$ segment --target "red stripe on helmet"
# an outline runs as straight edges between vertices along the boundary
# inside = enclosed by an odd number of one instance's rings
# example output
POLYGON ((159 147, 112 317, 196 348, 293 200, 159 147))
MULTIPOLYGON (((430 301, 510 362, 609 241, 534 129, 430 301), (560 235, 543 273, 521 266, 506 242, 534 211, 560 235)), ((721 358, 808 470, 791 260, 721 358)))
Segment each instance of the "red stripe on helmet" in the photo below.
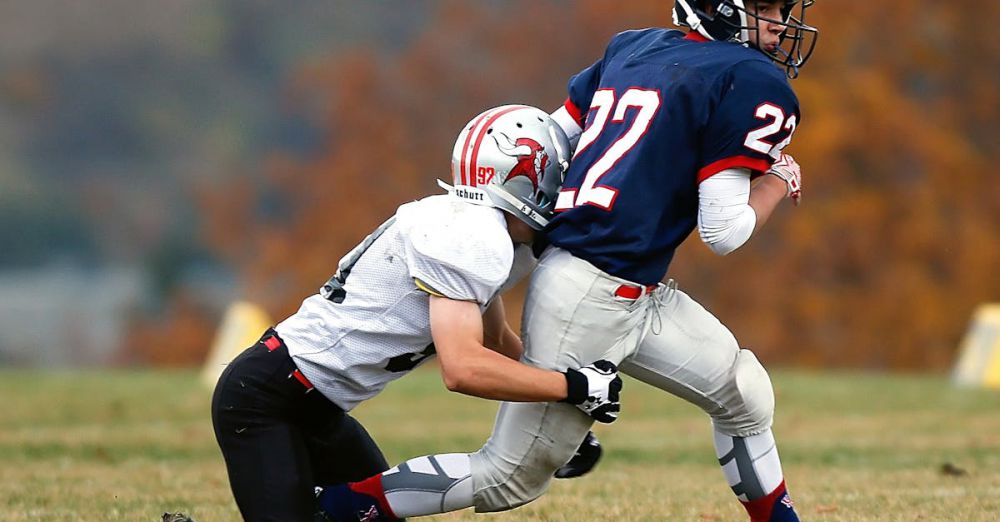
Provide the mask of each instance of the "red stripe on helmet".
POLYGON ((522 105, 508 107, 493 114, 480 129, 477 136, 473 147, 470 166, 469 175, 471 180, 469 184, 476 187, 475 173, 477 168, 478 154, 482 141, 486 135, 489 128, 498 118, 513 111, 526 108, 522 105))
POLYGON ((468 152, 471 141, 477 127, 482 121, 496 110, 490 110, 485 112, 473 121, 469 129, 465 142, 461 151, 462 156, 460 164, 460 168, 461 184, 465 185, 470 184, 474 185, 475 183, 474 177, 468 174, 466 166, 467 162, 466 160, 469 156, 468 152))

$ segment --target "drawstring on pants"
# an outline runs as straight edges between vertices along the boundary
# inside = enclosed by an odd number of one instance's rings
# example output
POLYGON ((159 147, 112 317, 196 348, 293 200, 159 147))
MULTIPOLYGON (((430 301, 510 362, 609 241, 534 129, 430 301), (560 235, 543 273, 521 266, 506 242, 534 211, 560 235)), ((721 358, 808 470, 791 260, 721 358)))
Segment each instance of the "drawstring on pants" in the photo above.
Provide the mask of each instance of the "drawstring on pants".
POLYGON ((661 316, 663 305, 672 298, 677 289, 677 284, 675 280, 671 279, 657 289, 651 294, 652 304, 650 311, 653 315, 651 323, 651 333, 655 335, 662 333, 663 320, 661 316))

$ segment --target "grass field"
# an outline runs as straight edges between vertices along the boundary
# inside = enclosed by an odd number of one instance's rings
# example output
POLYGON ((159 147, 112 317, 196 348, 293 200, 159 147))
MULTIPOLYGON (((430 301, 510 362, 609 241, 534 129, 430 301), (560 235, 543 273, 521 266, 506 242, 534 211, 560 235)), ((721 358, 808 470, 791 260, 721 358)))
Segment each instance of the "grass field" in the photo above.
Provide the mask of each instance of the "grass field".
MULTIPOLYGON (((154 521, 164 511, 186 511, 199 522, 239 520, 208 419, 210 392, 200 385, 195 372, 96 372, 53 373, 0 370, 0 521, 154 521)), ((778 402, 775 430, 791 492, 804 519, 823 521, 987 521, 1000 520, 1000 392, 953 389, 943 377, 812 373, 773 371, 778 402), (945 473, 945 464, 960 470, 945 473)), ((575 481, 557 481, 546 496, 519 510, 486 518, 466 512, 442 516, 442 520, 544 521, 744 521, 743 509, 734 501, 715 462, 708 419, 693 408, 634 381, 626 381, 623 417, 614 425, 596 429, 607 451, 597 472, 575 481)), ((475 450, 488 435, 496 405, 446 392, 434 370, 426 368, 398 382, 355 413, 379 441, 391 462, 422 454, 475 450)))

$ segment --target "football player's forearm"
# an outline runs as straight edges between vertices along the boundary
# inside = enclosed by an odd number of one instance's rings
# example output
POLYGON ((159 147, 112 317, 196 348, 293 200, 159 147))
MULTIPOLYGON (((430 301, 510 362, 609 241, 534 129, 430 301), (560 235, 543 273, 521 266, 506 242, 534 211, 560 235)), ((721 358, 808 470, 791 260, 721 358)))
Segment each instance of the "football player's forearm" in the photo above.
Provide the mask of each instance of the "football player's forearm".
POLYGON ((519 361, 523 353, 523 346, 519 337, 509 326, 505 325, 499 342, 497 346, 491 348, 496 352, 512 360, 519 361))
POLYGON ((483 343, 486 347, 499 352, 504 341, 505 331, 507 327, 504 308, 502 298, 497 297, 495 301, 486 309, 482 316, 483 322, 483 343))
POLYGON ((483 345, 487 348, 508 358, 514 360, 519 360, 523 352, 523 348, 519 338, 508 327, 504 331, 500 332, 498 336, 484 338, 483 345))
MULTIPOLYGON (((488 348, 484 343, 483 317, 476 303, 432 297, 430 301, 430 314, 432 335, 445 384, 449 390, 488 399, 516 401, 557 401, 567 397, 567 387, 564 375, 558 372, 543 370, 520 363, 488 348)), ((486 314, 487 321, 495 325, 500 325, 496 321, 503 317, 498 308, 486 314)), ((497 333, 507 329, 504 321, 503 328, 489 328, 497 333)))
POLYGON ((478 355, 465 357, 459 362, 453 362, 448 365, 442 364, 443 378, 448 389, 455 392, 487 399, 520 402, 551 402, 565 399, 568 393, 566 379, 563 373, 528 366, 492 351, 481 349, 478 355))
POLYGON ((502 299, 498 297, 483 315, 484 329, 484 345, 488 348, 514 360, 519 360, 523 351, 523 347, 519 337, 510 327, 506 320, 505 312, 502 299))
POLYGON ((785 182, 775 176, 762 176, 753 184, 750 195, 749 204, 754 210, 757 216, 757 221, 754 230, 755 234, 769 218, 776 207, 786 196, 787 190, 787 186, 785 182))

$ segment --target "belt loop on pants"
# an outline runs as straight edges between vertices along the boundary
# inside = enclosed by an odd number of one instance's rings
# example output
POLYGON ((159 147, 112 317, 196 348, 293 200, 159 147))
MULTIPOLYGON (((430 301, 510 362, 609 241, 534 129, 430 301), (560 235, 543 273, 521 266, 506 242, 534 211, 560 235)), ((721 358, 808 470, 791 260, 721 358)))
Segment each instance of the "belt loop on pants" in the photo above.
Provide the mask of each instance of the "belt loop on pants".
MULTIPOLYGON (((273 352, 279 348, 283 347, 284 343, 273 329, 269 329, 265 334, 262 342, 269 352, 273 352)), ((309 393, 315 389, 313 385, 297 367, 288 375, 288 379, 295 379, 306 389, 305 393, 309 393)), ((292 360, 290 354, 287 355, 294 366, 294 360, 292 360)), ((287 354, 287 346, 283 352, 287 354)))
POLYGON ((622 284, 616 288, 613 295, 620 297, 633 300, 638 299, 644 295, 652 293, 658 286, 657 284, 644 286, 622 284))
POLYGON ((309 393, 315 389, 311 382, 305 377, 300 370, 296 369, 289 375, 289 378, 294 378, 306 388, 306 392, 304 393, 309 393))

